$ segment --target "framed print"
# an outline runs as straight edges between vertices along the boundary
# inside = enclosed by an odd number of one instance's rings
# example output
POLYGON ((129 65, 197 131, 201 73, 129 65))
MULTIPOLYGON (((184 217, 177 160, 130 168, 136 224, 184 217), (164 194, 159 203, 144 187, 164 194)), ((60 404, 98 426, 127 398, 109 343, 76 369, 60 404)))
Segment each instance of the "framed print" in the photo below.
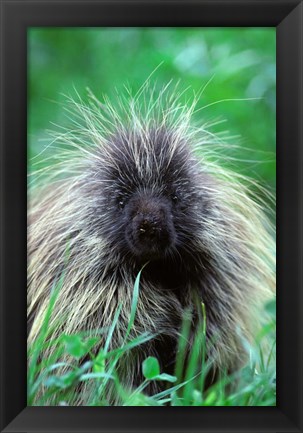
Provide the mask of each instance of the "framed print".
POLYGON ((301 241, 302 43, 302 1, 139 2, 26 1, 2 1, 2 40, 1 248, 2 343, 1 360, 1 431, 247 431, 301 431, 302 388, 301 375, 301 241))

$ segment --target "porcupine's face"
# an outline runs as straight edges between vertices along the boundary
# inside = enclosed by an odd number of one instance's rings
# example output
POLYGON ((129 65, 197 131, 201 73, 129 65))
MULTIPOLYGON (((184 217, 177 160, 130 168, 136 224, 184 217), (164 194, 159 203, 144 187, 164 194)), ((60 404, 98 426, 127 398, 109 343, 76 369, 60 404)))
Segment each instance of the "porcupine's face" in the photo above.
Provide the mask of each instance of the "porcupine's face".
POLYGON ((104 200, 109 212, 105 232, 115 246, 123 250, 123 254, 130 254, 143 261, 168 257, 187 245, 192 238, 197 222, 195 215, 199 201, 198 187, 194 183, 193 160, 186 143, 175 143, 175 139, 168 131, 151 132, 143 139, 132 134, 125 134, 114 138, 112 144, 108 147, 110 156, 108 165, 105 169, 106 177, 105 181, 106 189, 104 200))

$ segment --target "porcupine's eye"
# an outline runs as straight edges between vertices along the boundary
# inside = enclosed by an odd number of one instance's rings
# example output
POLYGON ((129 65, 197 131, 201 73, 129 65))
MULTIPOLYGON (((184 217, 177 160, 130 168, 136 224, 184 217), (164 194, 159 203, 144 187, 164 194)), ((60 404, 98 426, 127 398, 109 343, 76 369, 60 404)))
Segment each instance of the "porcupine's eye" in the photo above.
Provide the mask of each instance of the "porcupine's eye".
POLYGON ((171 195, 171 199, 174 204, 176 204, 179 200, 179 196, 175 193, 171 195))
POLYGON ((118 196, 117 199, 117 204, 118 208, 122 210, 123 209, 124 209, 126 202, 125 198, 124 198, 120 196, 118 196))
POLYGON ((173 204, 177 204, 180 200, 180 196, 178 191, 175 188, 171 187, 166 187, 164 191, 164 195, 169 199, 170 199, 173 204))
POLYGON ((173 189, 171 192, 170 197, 171 200, 174 205, 178 204, 180 201, 180 195, 178 190, 177 189, 173 189))

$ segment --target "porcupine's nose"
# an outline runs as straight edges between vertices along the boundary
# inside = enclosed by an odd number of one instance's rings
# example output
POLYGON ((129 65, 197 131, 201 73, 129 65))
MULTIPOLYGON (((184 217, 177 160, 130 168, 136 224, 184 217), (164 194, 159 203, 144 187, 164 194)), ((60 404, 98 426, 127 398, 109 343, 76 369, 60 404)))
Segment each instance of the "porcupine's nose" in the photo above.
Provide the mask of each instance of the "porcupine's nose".
POLYGON ((161 235, 162 230, 160 221, 153 217, 148 216, 144 216, 138 227, 139 233, 139 235, 141 239, 143 238, 147 240, 154 240, 161 235))
POLYGON ((136 220, 137 224, 135 224, 137 227, 137 244, 141 251, 142 255, 147 256, 156 256, 160 255, 170 246, 172 241, 168 223, 167 218, 166 212, 162 209, 157 209, 157 212, 152 212, 145 214, 138 215, 136 220))
POLYGON ((173 246, 176 237, 171 214, 169 202, 164 199, 147 195, 136 197, 129 203, 128 209, 131 222, 126 230, 126 234, 129 245, 131 249, 137 256, 146 258, 162 256, 167 250, 173 246))

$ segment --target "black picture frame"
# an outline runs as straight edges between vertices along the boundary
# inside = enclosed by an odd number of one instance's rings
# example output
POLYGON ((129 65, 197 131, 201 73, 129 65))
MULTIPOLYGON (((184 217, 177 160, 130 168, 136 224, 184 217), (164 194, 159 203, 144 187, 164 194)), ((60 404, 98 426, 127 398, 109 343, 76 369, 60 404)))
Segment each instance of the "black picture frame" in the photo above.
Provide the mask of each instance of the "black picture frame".
POLYGON ((39 0, 1 0, 1 207, 1 351, 1 432, 133 432, 301 432, 302 428, 302 293, 302 102, 303 0, 247 0, 143 1, 39 0), (275 26, 277 31, 277 260, 277 316, 278 320, 277 339, 277 407, 214 407, 204 408, 114 407, 104 408, 74 407, 26 407, 26 224, 27 202, 26 162, 27 54, 26 36, 27 28, 34 26, 200 26, 236 26, 240 27, 275 26))

